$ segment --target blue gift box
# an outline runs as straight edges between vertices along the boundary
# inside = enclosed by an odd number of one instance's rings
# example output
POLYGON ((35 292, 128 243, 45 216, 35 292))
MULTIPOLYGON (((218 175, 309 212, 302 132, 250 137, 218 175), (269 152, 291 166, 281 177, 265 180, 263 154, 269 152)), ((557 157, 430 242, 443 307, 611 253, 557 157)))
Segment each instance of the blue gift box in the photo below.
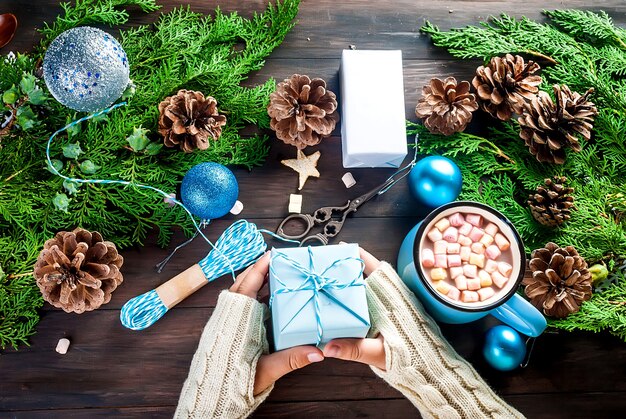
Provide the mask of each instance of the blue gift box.
POLYGON ((361 338, 367 335, 370 325, 363 274, 363 263, 359 256, 359 247, 355 243, 317 247, 278 249, 272 249, 271 256, 269 281, 270 287, 270 301, 275 349, 279 350, 300 345, 322 345, 333 339, 342 337, 361 338))

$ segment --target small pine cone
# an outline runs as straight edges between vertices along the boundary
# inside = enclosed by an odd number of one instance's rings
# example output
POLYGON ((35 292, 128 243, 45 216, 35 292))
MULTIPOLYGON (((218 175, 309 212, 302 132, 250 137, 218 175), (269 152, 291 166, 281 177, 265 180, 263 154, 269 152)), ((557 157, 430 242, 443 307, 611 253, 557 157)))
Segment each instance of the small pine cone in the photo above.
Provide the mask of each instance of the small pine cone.
POLYGON ((443 81, 437 78, 433 78, 422 90, 422 97, 415 108, 416 115, 424 120, 424 125, 428 128, 431 133, 439 133, 447 136, 457 132, 462 132, 466 127, 472 118, 472 114, 478 107, 475 95, 470 92, 470 83, 466 81, 458 83, 454 77, 448 77, 443 81))
POLYGON ((189 153, 196 149, 203 150, 208 148, 211 140, 217 140, 221 136, 222 128, 226 123, 226 117, 218 112, 216 99, 210 96, 206 97, 200 92, 183 90, 178 91, 176 95, 165 98, 158 106, 160 114, 159 121, 159 132, 164 138, 164 144, 168 147, 179 146, 184 152, 189 153))
POLYGON ((110 301, 112 292, 123 282, 123 277, 120 271, 124 258, 118 254, 116 247, 112 242, 104 241, 100 233, 78 228, 71 232, 63 231, 56 234, 54 238, 46 241, 34 267, 35 278, 45 300, 54 306, 62 309, 67 312, 81 313, 93 310, 110 301))
POLYGON ((533 277, 526 277, 522 282, 525 287, 524 292, 534 306, 548 316, 563 318, 578 311, 582 302, 589 300, 592 294, 591 274, 588 269, 586 261, 581 257, 573 246, 562 248, 550 241, 545 247, 532 252, 529 266, 533 277))
POLYGON ((565 221, 569 220, 572 209, 575 209, 573 202, 575 198, 571 195, 575 189, 565 186, 567 179, 566 177, 555 176, 554 179, 544 179, 545 186, 538 186, 535 193, 530 195, 527 202, 531 210, 533 216, 540 224, 550 227, 554 227, 562 225, 565 221))
POLYGON ((326 82, 319 78, 310 79, 307 75, 295 74, 289 78, 278 84, 275 91, 270 96, 270 102, 268 106, 268 113, 271 119, 270 126, 276 133, 277 138, 288 144, 293 145, 299 149, 318 144, 324 138, 330 135, 339 119, 337 108, 337 102, 335 94, 331 91, 326 89, 326 82))
POLYGON ((539 65, 532 61, 525 63, 523 57, 516 55, 506 54, 505 57, 492 57, 488 65, 478 67, 472 84, 476 90, 480 105, 483 110, 503 121, 509 120, 514 113, 521 114, 524 104, 535 96, 543 78, 533 74, 540 69, 539 65))
POLYGON ((588 141, 591 136, 594 118, 597 113, 595 105, 586 98, 595 90, 591 88, 583 95, 573 92, 565 85, 554 85, 553 88, 556 99, 556 104, 548 94, 542 91, 525 106, 523 113, 518 120, 521 128, 519 135, 539 162, 561 164, 565 163, 565 149, 569 147, 576 152, 582 150, 579 141, 580 137, 588 141))

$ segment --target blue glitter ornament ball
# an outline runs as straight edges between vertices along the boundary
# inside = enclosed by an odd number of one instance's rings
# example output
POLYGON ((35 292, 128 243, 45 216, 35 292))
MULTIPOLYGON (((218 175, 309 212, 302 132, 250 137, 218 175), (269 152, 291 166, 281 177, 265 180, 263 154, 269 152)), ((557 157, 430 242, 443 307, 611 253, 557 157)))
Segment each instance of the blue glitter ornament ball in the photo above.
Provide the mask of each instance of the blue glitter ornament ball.
POLYGON ((77 27, 64 32, 52 41, 45 55, 43 63, 43 74, 47 87, 55 98, 62 104, 74 110, 91 112, 103 109, 109 106, 119 98, 129 84, 129 64, 126 54, 119 43, 114 37, 99 29, 91 27, 77 27))
POLYGON ((408 176, 409 188, 413 196, 421 203, 431 208, 435 208, 455 200, 458 196, 461 190, 462 184, 462 178, 460 170, 456 164, 451 160, 445 157, 437 156, 430 156, 422 159, 415 165, 408 176))
POLYGON ((197 165, 190 169, 184 177, 181 186, 181 198, 183 203, 189 210, 194 215, 204 220, 209 220, 221 217, 229 212, 236 202, 239 193, 237 180, 231 170, 220 164, 212 162, 205 162, 197 165))
POLYGON ((483 349, 483 354, 487 362, 494 368, 501 371, 509 371, 519 367, 526 355, 526 346, 520 334, 509 326, 502 325, 498 325, 489 330, 486 336, 485 345, 483 349))

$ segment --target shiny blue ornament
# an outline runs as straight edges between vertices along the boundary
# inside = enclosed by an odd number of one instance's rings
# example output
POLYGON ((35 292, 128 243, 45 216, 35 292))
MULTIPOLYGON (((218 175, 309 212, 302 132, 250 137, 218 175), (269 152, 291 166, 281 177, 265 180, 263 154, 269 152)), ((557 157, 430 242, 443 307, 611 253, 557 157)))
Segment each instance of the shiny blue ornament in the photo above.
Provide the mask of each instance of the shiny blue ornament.
POLYGON ((233 207, 237 199, 239 193, 237 180, 231 170, 220 164, 212 162, 205 162, 197 165, 190 169, 184 177, 181 186, 181 198, 183 203, 189 210, 194 215, 203 220, 209 220, 219 218, 228 213, 233 207))
POLYGON ((52 41, 45 55, 43 63, 43 74, 47 87, 55 98, 62 104, 74 110, 91 112, 103 109, 109 106, 119 98, 129 84, 129 65, 127 56, 122 47, 114 37, 99 29, 91 27, 77 27, 64 32, 52 41))
POLYGON ((520 366, 526 354, 526 345, 519 333, 510 327, 503 325, 498 325, 489 330, 486 336, 486 340, 483 350, 483 354, 487 362, 494 368, 501 371, 510 371, 520 366))
POLYGON ((451 160, 445 157, 437 156, 430 156, 422 159, 415 165, 408 176, 409 188, 414 197, 421 203, 431 208, 435 208, 455 200, 458 196, 461 190, 462 184, 462 178, 460 170, 456 164, 451 160))

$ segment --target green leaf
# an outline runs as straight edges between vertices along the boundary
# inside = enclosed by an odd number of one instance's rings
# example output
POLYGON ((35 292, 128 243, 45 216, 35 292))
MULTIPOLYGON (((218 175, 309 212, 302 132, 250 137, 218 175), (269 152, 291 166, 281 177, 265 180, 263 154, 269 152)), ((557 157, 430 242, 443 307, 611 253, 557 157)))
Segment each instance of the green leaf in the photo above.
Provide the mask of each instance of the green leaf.
POLYGON ((4 279, 5 275, 4 269, 3 271, 1 264, 0 266, 0 281, 1 283, 4 279))
POLYGON ((66 179, 65 179, 63 183, 63 186, 66 191, 71 195, 75 194, 78 192, 78 188, 81 186, 78 182, 66 179))
POLYGON ((76 114, 72 114, 74 115, 68 115, 66 118, 66 125, 70 125, 69 126, 66 130, 67 134, 68 134, 68 138, 71 138, 77 135, 81 132, 82 128, 82 124, 80 123, 72 124, 72 122, 76 120, 76 114))
POLYGON ((127 137, 128 144, 129 143, 131 148, 136 152, 144 150, 150 142, 147 136, 148 130, 143 128, 140 125, 138 128, 136 127, 133 128, 133 133, 127 137))
POLYGON ((25 74, 21 81, 20 82, 20 87, 23 94, 27 96, 30 96, 31 92, 36 89, 36 78, 31 74, 25 74))
POLYGON ((101 166, 96 165, 90 160, 85 160, 79 164, 79 167, 82 172, 89 175, 96 173, 101 167, 101 166))
MULTIPOLYGON (((55 171, 61 172, 62 168, 63 170, 64 165, 62 161, 57 159, 51 159, 52 165, 53 168, 57 170, 55 171)), ((58 173, 56 173, 51 169, 49 164, 46 165, 46 170, 47 170, 51 173, 56 175, 58 173)))
POLYGON ((66 194, 62 193, 57 193, 55 197, 52 202, 57 210, 62 211, 67 213, 70 200, 69 199, 66 194))
POLYGON ((14 104, 18 99, 19 97, 19 92, 17 88, 16 88, 14 84, 12 87, 4 92, 2 96, 2 99, 5 104, 10 105, 14 104))
POLYGON ((47 100, 48 99, 46 93, 41 89, 38 88, 33 90, 28 94, 28 101, 34 105, 44 105, 47 100))
POLYGON ((80 145, 77 141, 76 143, 70 143, 62 147, 63 155, 67 158, 73 159, 77 159, 79 155, 83 153, 82 148, 81 150, 80 145))
POLYGON ((145 149, 145 153, 152 156, 158 154, 163 147, 162 143, 151 142, 145 149))
POLYGON ((109 120, 108 115, 106 114, 100 114, 94 117, 89 121, 93 123, 108 122, 109 120))
POLYGON ((135 84, 131 81, 130 80, 129 84, 122 94, 121 98, 123 101, 127 101, 134 96, 136 92, 136 88, 135 84))
POLYGON ((33 128, 36 124, 36 115, 29 106, 24 105, 17 109, 16 118, 17 124, 25 131, 33 128))

